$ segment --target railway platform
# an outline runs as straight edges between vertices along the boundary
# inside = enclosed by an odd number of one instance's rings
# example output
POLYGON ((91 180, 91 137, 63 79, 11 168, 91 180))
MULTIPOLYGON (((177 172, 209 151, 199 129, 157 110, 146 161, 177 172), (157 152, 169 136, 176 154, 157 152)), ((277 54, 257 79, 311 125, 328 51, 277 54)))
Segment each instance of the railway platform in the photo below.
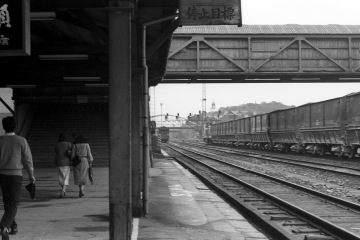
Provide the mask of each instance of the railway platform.
POLYGON ((149 214, 144 218, 136 219, 139 221, 138 228, 133 231, 133 239, 145 240, 146 239, 203 240, 220 240, 224 239, 229 240, 263 240, 268 239, 265 235, 261 233, 239 213, 206 186, 196 177, 171 158, 162 150, 162 155, 155 158, 153 164, 153 168, 150 169, 149 200, 149 214))
MULTIPOLYGON (((181 166, 163 151, 164 155, 155 156, 150 172, 149 183, 149 211, 148 216, 134 219, 131 240, 154 240, 158 239, 175 240, 262 240, 269 239, 258 231, 241 215, 208 188, 197 178, 181 166)), ((85 189, 85 197, 79 198, 78 194, 78 187, 72 184, 72 177, 65 198, 59 198, 60 188, 57 182, 56 168, 35 168, 36 184, 37 188, 34 200, 31 200, 26 189, 22 189, 21 202, 18 209, 17 220, 19 232, 15 235, 10 235, 10 240, 109 240, 109 175, 107 167, 95 167, 94 172, 94 185, 87 185, 85 189)), ((4 213, 1 199, 0 204, 0 216, 4 213)), ((25 171, 23 179, 27 179, 25 171)), ((24 181, 24 186, 28 183, 24 181)))

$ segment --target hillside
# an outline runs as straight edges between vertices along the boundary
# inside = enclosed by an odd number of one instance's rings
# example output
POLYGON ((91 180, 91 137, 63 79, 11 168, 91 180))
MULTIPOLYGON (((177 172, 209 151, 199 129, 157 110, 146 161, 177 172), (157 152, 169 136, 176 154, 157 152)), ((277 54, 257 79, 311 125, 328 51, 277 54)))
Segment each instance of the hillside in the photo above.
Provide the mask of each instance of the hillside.
MULTIPOLYGON (((273 101, 269 103, 263 102, 259 104, 255 103, 249 103, 236 106, 223 107, 219 109, 220 113, 219 117, 221 118, 225 115, 231 114, 233 113, 237 115, 239 116, 237 117, 246 117, 253 116, 253 115, 266 113, 277 110, 281 109, 285 109, 294 107, 296 106, 289 106, 282 104, 283 103, 273 101)), ((211 112, 207 115, 217 117, 218 113, 219 112, 211 112)))

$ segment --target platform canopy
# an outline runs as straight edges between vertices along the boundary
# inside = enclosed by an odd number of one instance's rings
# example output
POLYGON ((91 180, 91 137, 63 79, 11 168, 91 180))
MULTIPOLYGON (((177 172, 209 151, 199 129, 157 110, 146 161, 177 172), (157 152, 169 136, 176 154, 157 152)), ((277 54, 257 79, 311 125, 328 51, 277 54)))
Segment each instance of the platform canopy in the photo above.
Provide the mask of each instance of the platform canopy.
MULTIPOLYGON (((140 27, 143 22, 174 14, 178 8, 178 1, 172 0, 107 1, 103 0, 63 0, 59 1, 41 0, 30 0, 29 4, 30 12, 30 56, 0 56, 1 74, 0 87, 24 88, 22 87, 55 88, 60 92, 64 87, 77 85, 101 87, 108 83, 108 64, 109 60, 108 39, 108 13, 127 6, 117 6, 120 1, 128 5, 129 11, 133 11, 132 46, 132 70, 133 74, 143 73, 140 67, 140 27)), ((164 75, 169 48, 171 35, 177 26, 174 19, 149 26, 147 30, 148 63, 149 71, 149 86, 156 85, 164 75)))

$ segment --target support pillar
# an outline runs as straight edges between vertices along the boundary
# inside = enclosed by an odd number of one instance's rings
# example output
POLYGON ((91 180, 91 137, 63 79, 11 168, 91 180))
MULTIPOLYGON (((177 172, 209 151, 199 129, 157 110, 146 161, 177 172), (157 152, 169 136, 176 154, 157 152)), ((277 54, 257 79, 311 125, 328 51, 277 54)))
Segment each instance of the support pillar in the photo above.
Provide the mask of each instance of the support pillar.
MULTIPOLYGON (((109 14, 109 109, 110 143, 109 190, 110 218, 110 240, 122 240, 131 239, 132 224, 131 179, 131 103, 131 12, 124 8, 120 7, 116 9, 110 9, 109 14)), ((123 1, 124 5, 129 2, 123 1)))
POLYGON ((141 143, 141 113, 140 115, 141 107, 140 103, 141 101, 141 77, 140 76, 133 78, 132 85, 132 126, 131 124, 132 130, 132 212, 134 217, 138 217, 142 216, 142 197, 141 195, 143 187, 142 180, 142 151, 140 141, 141 143))

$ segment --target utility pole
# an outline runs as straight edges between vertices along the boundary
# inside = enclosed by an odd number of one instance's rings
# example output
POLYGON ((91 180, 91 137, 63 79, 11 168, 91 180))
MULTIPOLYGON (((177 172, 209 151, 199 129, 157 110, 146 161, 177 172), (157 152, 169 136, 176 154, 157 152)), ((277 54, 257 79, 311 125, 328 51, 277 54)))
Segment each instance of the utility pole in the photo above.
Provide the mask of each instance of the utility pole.
MULTIPOLYGON (((202 114, 200 116, 200 122, 202 126, 206 123, 207 108, 206 107, 206 84, 203 84, 202 87, 202 114)), ((200 138, 203 138, 203 134, 205 133, 201 132, 200 134, 200 138)))
POLYGON ((160 103, 161 107, 161 116, 160 114, 161 122, 161 126, 159 127, 162 127, 162 107, 163 103, 160 103))
POLYGON ((215 102, 214 98, 212 101, 211 112, 215 112, 216 108, 215 102))

